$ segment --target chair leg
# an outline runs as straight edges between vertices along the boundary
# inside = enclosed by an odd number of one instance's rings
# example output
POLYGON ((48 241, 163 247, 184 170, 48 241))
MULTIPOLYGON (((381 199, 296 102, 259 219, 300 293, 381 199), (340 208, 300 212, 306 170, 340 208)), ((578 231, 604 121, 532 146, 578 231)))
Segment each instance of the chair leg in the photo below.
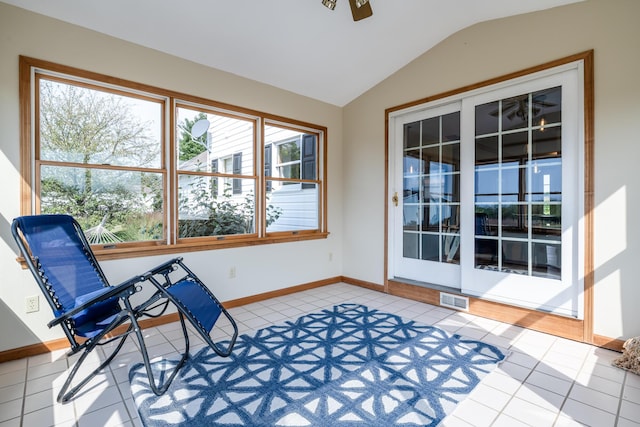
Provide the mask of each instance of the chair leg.
POLYGON ((67 392, 67 390, 83 362, 93 349, 95 349, 102 336, 98 337, 89 345, 84 349, 83 353, 73 367, 57 397, 57 401, 61 403, 66 403, 76 395, 78 391, 92 379, 112 361, 122 348, 127 337, 131 329, 131 324, 126 333, 124 333, 115 349, 102 364, 83 379, 82 381, 67 392))
POLYGON ((185 341, 185 350, 180 360, 165 380, 158 383, 157 384, 152 371, 151 364, 144 340, 142 332, 136 320, 132 319, 133 328, 139 342, 148 380, 153 393, 159 396, 163 394, 168 388, 182 366, 183 366, 187 359, 189 354, 189 341, 188 334, 182 313, 179 313, 179 316, 185 341))

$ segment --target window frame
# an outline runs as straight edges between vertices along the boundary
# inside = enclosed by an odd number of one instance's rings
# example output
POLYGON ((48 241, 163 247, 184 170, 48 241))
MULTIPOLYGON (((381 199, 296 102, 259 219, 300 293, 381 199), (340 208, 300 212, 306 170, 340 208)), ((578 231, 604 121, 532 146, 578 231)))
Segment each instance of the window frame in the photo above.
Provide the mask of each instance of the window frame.
MULTIPOLYGON (((325 238, 329 235, 327 228, 327 127, 232 105, 89 71, 20 55, 19 62, 20 136, 21 201, 20 206, 20 215, 30 215, 39 213, 40 184, 38 171, 41 165, 39 158, 38 99, 36 79, 40 74, 81 86, 85 85, 112 93, 155 100, 164 99, 161 135, 162 152, 160 170, 164 182, 162 194, 164 204, 163 219, 164 238, 159 241, 124 242, 113 245, 100 244, 91 246, 99 259, 114 259, 186 252, 325 238), (182 239, 178 238, 178 201, 177 124, 176 114, 178 106, 192 108, 202 108, 217 114, 236 115, 244 119, 250 117, 255 119, 253 173, 251 177, 255 179, 255 233, 244 235, 224 235, 182 239), (266 233, 265 214, 267 191, 267 178, 264 166, 264 126, 268 123, 317 134, 316 176, 314 180, 306 180, 318 186, 318 228, 313 230, 304 229, 266 233)), ((231 175, 234 181, 246 177, 231 175)), ((211 172, 219 177, 225 173, 211 172)))

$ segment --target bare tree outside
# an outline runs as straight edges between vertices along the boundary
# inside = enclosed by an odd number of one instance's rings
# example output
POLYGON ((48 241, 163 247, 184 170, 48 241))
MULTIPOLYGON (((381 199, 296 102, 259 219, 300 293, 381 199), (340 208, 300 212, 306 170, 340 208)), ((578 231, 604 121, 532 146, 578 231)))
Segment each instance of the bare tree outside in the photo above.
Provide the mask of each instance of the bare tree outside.
POLYGON ((160 125, 144 118, 154 109, 161 111, 159 104, 109 92, 42 79, 39 88, 40 158, 43 162, 40 172, 40 200, 42 213, 67 213, 75 216, 85 229, 100 227, 120 241, 152 240, 162 238, 162 175, 144 169, 159 169, 161 164, 161 142, 152 130, 160 125))

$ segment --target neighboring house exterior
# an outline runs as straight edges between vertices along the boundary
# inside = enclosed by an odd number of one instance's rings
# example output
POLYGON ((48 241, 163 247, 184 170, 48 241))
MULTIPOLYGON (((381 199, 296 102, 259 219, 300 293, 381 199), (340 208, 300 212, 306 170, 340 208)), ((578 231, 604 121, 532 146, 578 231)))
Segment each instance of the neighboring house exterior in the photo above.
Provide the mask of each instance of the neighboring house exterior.
MULTIPOLYGON (((180 162, 179 169, 185 172, 209 172, 215 175, 209 176, 182 174, 180 180, 181 201, 178 215, 181 220, 203 220, 209 217, 209 210, 198 202, 197 185, 206 179, 205 187, 212 204, 216 200, 224 200, 235 204, 250 203, 256 191, 253 168, 254 158, 252 145, 254 128, 252 122, 215 114, 206 114, 210 125, 205 138, 206 150, 191 158, 180 162)), ((318 193, 317 184, 298 181, 317 179, 317 135, 275 126, 265 126, 265 150, 262 156, 265 176, 273 178, 266 181, 267 203, 267 212, 277 212, 276 219, 267 225, 267 232, 314 229, 318 229, 318 193)), ((180 117, 190 114, 182 109, 180 117)))

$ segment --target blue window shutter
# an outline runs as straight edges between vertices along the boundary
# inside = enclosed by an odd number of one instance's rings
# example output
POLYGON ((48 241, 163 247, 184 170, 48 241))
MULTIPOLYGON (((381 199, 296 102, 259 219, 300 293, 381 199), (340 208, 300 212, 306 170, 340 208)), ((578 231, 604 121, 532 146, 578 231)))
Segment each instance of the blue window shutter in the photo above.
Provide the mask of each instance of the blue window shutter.
MULTIPOLYGON (((302 136, 301 165, 301 179, 316 180, 316 135, 306 134, 302 136)), ((315 188, 315 184, 307 183, 302 183, 302 188, 315 188)))
MULTIPOLYGON (((266 144, 264 152, 264 177, 272 177, 272 144, 266 144)), ((267 192, 271 191, 272 187, 272 182, 268 180, 266 182, 266 190, 267 192)))
MULTIPOLYGON (((242 152, 233 154, 233 175, 240 175, 242 171, 242 152)), ((242 194, 242 186, 241 179, 237 178, 233 178, 232 190, 233 194, 242 194)))

